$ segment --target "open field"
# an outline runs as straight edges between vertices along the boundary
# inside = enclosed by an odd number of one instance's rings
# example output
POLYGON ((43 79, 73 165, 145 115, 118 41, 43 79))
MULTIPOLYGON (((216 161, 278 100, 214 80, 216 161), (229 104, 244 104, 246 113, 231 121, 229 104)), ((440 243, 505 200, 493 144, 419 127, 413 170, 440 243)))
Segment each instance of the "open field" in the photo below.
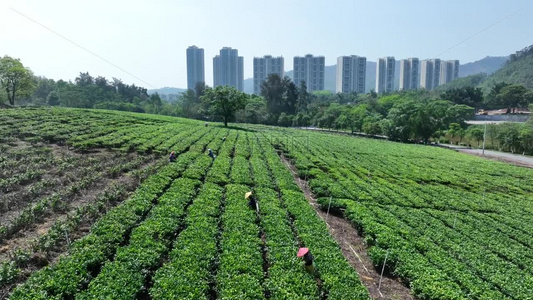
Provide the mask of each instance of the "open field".
POLYGON ((245 125, 229 128, 185 119, 118 112, 53 108, 0 110, 0 298, 9 294, 9 299, 271 299, 408 299, 408 294, 378 296, 352 266, 357 261, 345 258, 347 246, 352 246, 371 261, 370 271, 379 273, 385 264, 385 274, 399 277, 418 299, 533 299, 533 170, 482 159, 444 149, 263 126, 245 125), (329 234, 340 216, 357 229, 342 231, 354 235, 346 245, 338 246, 339 234, 329 234), (316 275, 306 273, 296 255, 299 247, 309 247, 315 257, 316 275), (250 190, 259 204, 258 212, 250 209, 243 195, 250 190), (316 213, 309 200, 314 200, 333 215, 325 224, 324 212, 316 213), (171 149, 178 153, 177 162, 168 163, 167 156, 171 149), (205 154, 211 148, 218 156, 213 160, 205 154), (299 180, 295 181, 290 169, 298 174, 299 180))

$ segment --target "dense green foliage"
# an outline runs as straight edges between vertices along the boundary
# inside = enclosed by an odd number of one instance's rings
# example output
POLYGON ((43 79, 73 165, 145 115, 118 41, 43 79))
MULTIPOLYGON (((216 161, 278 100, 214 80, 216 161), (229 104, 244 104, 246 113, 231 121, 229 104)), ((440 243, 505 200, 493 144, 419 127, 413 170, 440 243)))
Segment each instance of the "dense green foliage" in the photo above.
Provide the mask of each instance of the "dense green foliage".
POLYGON ((20 60, 11 58, 7 55, 0 59, 0 89, 5 92, 10 105, 15 105, 15 102, 18 97, 30 94, 35 85, 32 81, 33 74, 30 70, 24 67, 20 60))
POLYGON ((209 113, 222 118, 225 126, 227 127, 228 122, 234 119, 236 111, 244 109, 248 100, 248 96, 245 94, 232 87, 226 86, 219 86, 213 89, 208 87, 205 91, 205 95, 201 96, 201 100, 205 102, 208 107, 209 113))
MULTIPOLYGON (((487 124, 486 143, 485 148, 514 153, 532 155, 533 153, 533 120, 530 119, 527 123, 506 123, 497 125, 495 124, 487 124)), ((460 141, 457 133, 453 138, 449 129, 447 136, 450 142, 460 143, 466 145, 470 144, 471 146, 480 147, 483 140, 483 135, 485 129, 483 125, 471 125, 463 132, 464 136, 460 141)))

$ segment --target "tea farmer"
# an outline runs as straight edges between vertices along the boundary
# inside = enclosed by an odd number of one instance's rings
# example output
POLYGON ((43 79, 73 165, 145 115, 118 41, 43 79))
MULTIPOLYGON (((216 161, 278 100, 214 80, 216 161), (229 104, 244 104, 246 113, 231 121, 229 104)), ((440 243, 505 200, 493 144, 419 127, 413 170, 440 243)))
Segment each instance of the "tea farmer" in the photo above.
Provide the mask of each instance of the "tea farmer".
POLYGON ((224 137, 223 136, 222 141, 225 141, 226 139, 226 137, 224 137))
POLYGON ((314 272, 313 257, 308 248, 300 248, 298 252, 297 257, 303 257, 303 258, 305 262, 305 268, 308 273, 312 273, 314 272))
POLYGON ((248 206, 249 204, 250 208, 253 208, 251 209, 257 210, 257 204, 254 198, 250 197, 252 194, 252 192, 247 192, 245 195, 245 199, 249 199, 248 206))
POLYGON ((173 151, 170 153, 169 160, 170 162, 174 162, 176 160, 176 156, 175 151, 173 151))
POLYGON ((216 157, 216 156, 212 151, 211 149, 208 149, 208 153, 209 151, 208 156, 210 157, 214 160, 216 157))

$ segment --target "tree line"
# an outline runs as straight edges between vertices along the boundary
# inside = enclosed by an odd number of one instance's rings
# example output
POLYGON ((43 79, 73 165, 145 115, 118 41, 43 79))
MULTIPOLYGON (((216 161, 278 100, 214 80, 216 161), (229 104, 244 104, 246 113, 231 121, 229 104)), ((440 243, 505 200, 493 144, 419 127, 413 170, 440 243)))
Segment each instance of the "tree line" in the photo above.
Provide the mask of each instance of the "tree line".
MULTIPOLYGON (((262 83, 259 95, 249 95, 227 86, 213 88, 199 82, 194 89, 173 97, 155 94, 148 95, 147 90, 134 84, 129 85, 116 78, 109 80, 101 76, 94 77, 87 73, 80 73, 73 82, 59 81, 35 76, 17 60, 6 56, 0 60, 0 83, 5 93, 1 93, 0 102, 36 105, 59 105, 69 107, 110 109, 170 115, 209 121, 234 122, 303 127, 310 126, 385 136, 392 140, 407 142, 428 142, 443 140, 460 143, 465 139, 471 142, 479 141, 479 131, 468 128, 465 122, 481 109, 504 108, 511 114, 517 108, 525 108, 533 102, 533 92, 521 85, 500 82, 494 85, 488 94, 484 95, 481 89, 468 86, 441 91, 403 91, 380 95, 373 92, 366 94, 336 94, 326 91, 308 93, 305 82, 296 85, 290 78, 272 74, 262 83)), ((515 130, 502 131, 504 136, 528 136, 524 128, 520 128, 518 135, 515 130)), ((519 149, 518 143, 527 144, 527 142, 503 142, 496 143, 510 149, 507 145, 513 145, 513 149, 519 149)))
POLYGON ((0 93, 0 102, 5 102, 12 106, 17 105, 44 105, 83 108, 96 108, 120 110, 138 112, 161 113, 163 104, 158 94, 148 96, 147 89, 133 84, 129 85, 116 78, 109 80, 102 76, 93 77, 87 72, 82 72, 75 78, 74 82, 61 80, 57 81, 40 76, 34 76, 32 71, 24 66, 18 59, 14 59, 5 55, 0 61, 0 87, 7 93, 0 93))

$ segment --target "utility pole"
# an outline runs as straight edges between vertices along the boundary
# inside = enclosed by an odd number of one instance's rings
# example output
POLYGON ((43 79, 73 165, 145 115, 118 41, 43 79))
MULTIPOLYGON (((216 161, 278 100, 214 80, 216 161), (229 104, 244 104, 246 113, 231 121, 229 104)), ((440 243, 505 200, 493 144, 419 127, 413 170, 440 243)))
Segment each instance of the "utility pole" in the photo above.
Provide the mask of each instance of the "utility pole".
POLYGON ((485 120, 484 130, 483 143, 482 155, 484 156, 485 148, 486 137, 487 125, 487 120, 485 120))

